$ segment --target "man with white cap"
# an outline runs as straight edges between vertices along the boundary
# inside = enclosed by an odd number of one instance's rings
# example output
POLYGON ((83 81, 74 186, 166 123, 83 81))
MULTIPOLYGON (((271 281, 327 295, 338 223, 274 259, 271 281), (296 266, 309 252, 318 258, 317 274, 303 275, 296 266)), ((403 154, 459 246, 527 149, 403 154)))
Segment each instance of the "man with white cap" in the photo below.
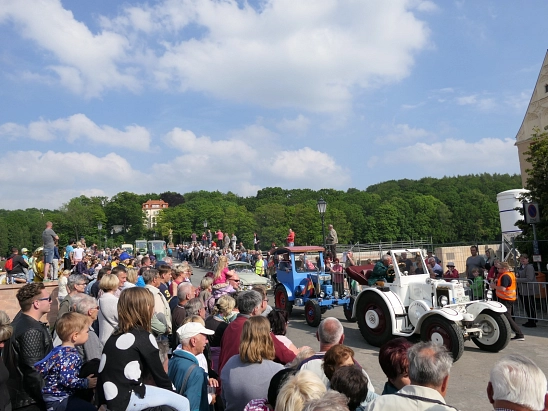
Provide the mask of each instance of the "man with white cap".
POLYGON ((189 322, 182 326, 176 331, 180 340, 182 349, 175 350, 172 357, 169 361, 168 371, 168 375, 173 383, 177 392, 187 398, 190 404, 190 411, 209 411, 213 397, 208 395, 208 385, 217 386, 216 380, 209 379, 206 371, 199 366, 197 355, 202 354, 207 342, 207 335, 214 335, 214 331, 208 329, 198 322, 189 322))

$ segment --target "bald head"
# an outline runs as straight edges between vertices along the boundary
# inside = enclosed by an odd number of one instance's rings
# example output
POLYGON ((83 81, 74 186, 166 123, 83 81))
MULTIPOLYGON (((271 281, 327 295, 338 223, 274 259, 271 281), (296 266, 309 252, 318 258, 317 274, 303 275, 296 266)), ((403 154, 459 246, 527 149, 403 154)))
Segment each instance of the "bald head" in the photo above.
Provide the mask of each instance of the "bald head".
POLYGON ((193 287, 191 283, 189 282, 183 282, 178 285, 177 290, 177 296, 179 300, 179 302, 187 301, 191 299, 192 297, 193 287))

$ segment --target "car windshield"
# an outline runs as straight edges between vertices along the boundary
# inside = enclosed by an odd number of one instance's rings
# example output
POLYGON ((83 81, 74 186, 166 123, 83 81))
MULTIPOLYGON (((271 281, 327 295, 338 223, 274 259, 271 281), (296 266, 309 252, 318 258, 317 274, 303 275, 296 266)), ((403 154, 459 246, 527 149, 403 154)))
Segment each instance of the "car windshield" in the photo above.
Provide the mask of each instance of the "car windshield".
POLYGON ((163 250, 164 248, 164 244, 166 244, 162 241, 153 241, 149 242, 150 245, 152 250, 154 251, 163 250))
POLYGON ((146 241, 136 241, 136 244, 137 248, 146 248, 146 241))

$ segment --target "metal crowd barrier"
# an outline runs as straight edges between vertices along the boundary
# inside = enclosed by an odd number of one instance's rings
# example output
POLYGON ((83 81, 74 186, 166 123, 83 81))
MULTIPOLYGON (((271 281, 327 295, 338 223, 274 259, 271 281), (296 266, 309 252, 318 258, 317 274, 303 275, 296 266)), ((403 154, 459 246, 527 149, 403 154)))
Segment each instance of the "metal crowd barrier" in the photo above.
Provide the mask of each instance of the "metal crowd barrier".
MULTIPOLYGON (((548 321, 548 295, 547 297, 548 282, 526 282, 518 283, 518 294, 516 302, 514 306, 513 316, 520 319, 544 321, 548 321), (530 295, 522 295, 519 290, 524 290, 530 295), (527 305, 529 305, 529 310, 527 310, 527 305)), ((465 291, 471 300, 478 299, 483 299, 487 297, 488 284, 485 279, 481 293, 474 293, 472 287, 471 280, 463 279, 458 280, 464 284, 465 291)), ((496 294, 494 289, 492 293, 494 301, 496 299, 496 294)))

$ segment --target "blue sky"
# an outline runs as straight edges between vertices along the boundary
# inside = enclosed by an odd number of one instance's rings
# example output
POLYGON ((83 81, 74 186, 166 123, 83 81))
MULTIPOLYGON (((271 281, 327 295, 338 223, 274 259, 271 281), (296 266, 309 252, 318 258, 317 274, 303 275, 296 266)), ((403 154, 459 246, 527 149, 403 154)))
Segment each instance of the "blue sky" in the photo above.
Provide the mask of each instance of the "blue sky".
POLYGON ((121 191, 145 192, 216 190, 250 196, 262 187, 360 189, 388 179, 435 177, 474 173, 517 173, 519 169, 515 140, 548 46, 546 27, 548 1, 539 1, 303 0, 222 1, 198 0, 170 0, 146 2, 99 0, 0 0, 0 140, 2 144, 0 182, 3 188, 0 208, 57 208, 75 196, 113 195, 121 191))

